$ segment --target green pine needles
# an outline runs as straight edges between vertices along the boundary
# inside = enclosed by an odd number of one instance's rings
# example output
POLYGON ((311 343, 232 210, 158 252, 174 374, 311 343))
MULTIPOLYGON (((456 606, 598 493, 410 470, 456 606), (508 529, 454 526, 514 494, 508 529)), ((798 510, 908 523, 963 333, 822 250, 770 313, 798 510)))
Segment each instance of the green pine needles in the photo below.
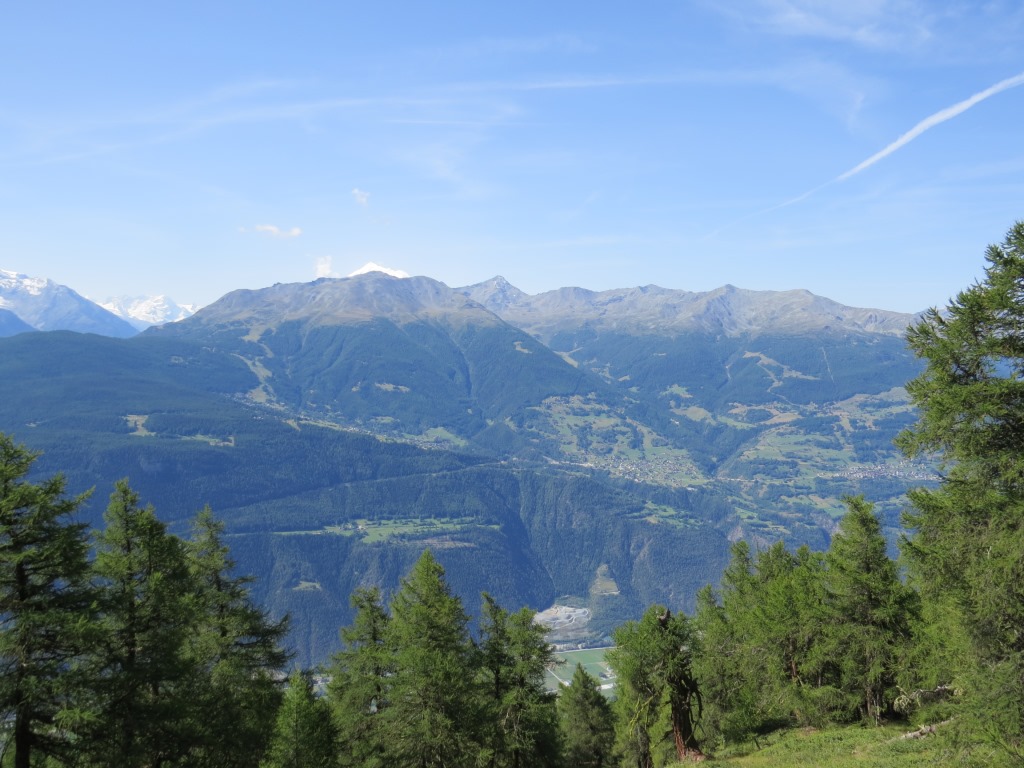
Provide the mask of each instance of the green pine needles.
POLYGON ((0 765, 21 768, 45 765, 100 767, 201 766, 206 768, 256 765, 265 751, 281 698, 279 672, 289 657, 280 646, 287 624, 271 620, 250 601, 245 580, 233 576, 221 526, 207 509, 198 515, 193 538, 184 540, 168 532, 151 507, 143 506, 126 482, 118 483, 105 514, 106 527, 91 541, 85 528, 74 521, 74 513, 85 497, 67 498, 61 476, 33 483, 27 479, 35 455, 0 434, 0 717, 0 765))

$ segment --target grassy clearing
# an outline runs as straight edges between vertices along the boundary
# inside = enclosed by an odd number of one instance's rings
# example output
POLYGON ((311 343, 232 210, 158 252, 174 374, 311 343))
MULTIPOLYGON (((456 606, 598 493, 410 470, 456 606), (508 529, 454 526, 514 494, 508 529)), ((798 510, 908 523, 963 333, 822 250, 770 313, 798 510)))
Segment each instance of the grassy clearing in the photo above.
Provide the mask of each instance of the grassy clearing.
POLYGON ((641 512, 631 515, 632 517, 642 519, 651 524, 665 524, 680 527, 698 527, 702 523, 684 511, 665 505, 661 505, 648 501, 641 512))
POLYGON ((471 528, 489 528, 497 530, 499 525, 482 525, 470 517, 465 518, 426 518, 370 520, 360 519, 348 523, 311 530, 279 531, 274 535, 326 535, 359 536, 367 543, 381 542, 396 536, 406 536, 417 537, 457 532, 471 528))
POLYGON ((606 595, 619 594, 619 588, 615 580, 611 575, 607 564, 601 564, 596 571, 594 579, 591 584, 589 592, 591 597, 602 595, 606 595))
POLYGON ((425 440, 442 444, 451 445, 461 448, 468 446, 468 441, 456 435, 443 427, 435 427, 425 431, 421 437, 425 440))
POLYGON ((762 740, 760 749, 751 744, 739 749, 723 751, 714 755, 714 765, 724 768, 792 768, 814 766, 827 766, 831 768, 909 768, 925 765, 951 765, 941 736, 933 736, 922 739, 904 740, 899 738, 910 729, 907 725, 872 728, 852 726, 821 729, 803 729, 772 734, 762 740))

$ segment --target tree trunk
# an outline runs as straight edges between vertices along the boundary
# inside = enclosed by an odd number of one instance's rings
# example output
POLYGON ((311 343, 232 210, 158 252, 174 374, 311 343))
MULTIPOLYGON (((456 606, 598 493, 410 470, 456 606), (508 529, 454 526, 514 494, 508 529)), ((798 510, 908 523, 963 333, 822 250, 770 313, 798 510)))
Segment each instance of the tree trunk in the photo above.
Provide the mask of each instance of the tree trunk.
POLYGON ((29 714, 25 711, 28 707, 22 694, 19 690, 16 695, 17 709, 15 717, 14 740, 14 768, 29 768, 30 764, 32 740, 31 725, 29 714))
POLYGON ((673 696, 670 700, 670 713, 672 725, 674 743, 679 761, 689 760, 694 761, 706 759, 699 747, 694 731, 690 701, 691 694, 680 700, 673 696))

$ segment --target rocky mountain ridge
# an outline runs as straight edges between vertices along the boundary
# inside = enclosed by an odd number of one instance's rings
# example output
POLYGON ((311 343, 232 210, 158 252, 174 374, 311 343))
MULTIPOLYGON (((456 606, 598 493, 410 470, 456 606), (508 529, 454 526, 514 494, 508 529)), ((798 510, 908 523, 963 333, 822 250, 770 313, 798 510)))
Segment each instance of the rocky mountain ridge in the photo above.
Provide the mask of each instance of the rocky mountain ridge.
POLYGON ((508 322, 542 339, 549 339, 558 332, 581 327, 642 334, 693 331, 730 336, 770 333, 806 333, 820 330, 902 335, 915 315, 877 309, 851 308, 801 289, 785 291, 753 291, 729 285, 707 292, 667 289, 652 285, 596 292, 581 288, 563 288, 534 295, 524 293, 500 277, 455 290, 477 301, 508 322))
POLYGON ((399 278, 380 272, 371 272, 347 278, 320 278, 310 283, 277 284, 263 289, 233 291, 187 318, 175 332, 182 332, 186 329, 235 325, 241 324, 256 327, 297 321, 315 326, 384 318, 400 323, 429 316, 464 316, 477 322, 492 323, 501 322, 498 318, 475 301, 451 289, 443 283, 424 277, 399 278))

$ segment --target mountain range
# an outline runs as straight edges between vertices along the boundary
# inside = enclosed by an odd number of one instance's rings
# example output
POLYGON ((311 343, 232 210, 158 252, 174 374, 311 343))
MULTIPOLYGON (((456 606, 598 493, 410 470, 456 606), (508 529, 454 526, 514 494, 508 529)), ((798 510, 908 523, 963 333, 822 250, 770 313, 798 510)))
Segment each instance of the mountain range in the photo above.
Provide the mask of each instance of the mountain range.
POLYGON ((39 278, 0 269, 0 337, 31 331, 67 330, 121 338, 128 337, 148 327, 182 319, 195 312, 195 306, 179 305, 166 296, 110 298, 101 303, 93 302, 67 287, 46 278, 39 278))
POLYGON ((743 334, 842 332, 901 335, 914 316, 883 310, 850 308, 804 290, 778 291, 756 291, 740 289, 730 285, 708 292, 693 292, 650 286, 595 292, 580 288, 565 288, 536 295, 525 294, 500 276, 473 286, 456 289, 512 324, 543 340, 550 340, 559 332, 576 330, 581 327, 606 331, 614 330, 643 335, 694 332, 739 336, 743 334))
POLYGON ((98 303, 100 306, 124 320, 140 331, 152 326, 178 321, 192 315, 198 308, 194 305, 181 305, 164 295, 152 296, 112 297, 98 303))
POLYGON ((591 609, 592 622, 575 640, 599 641, 608 628, 656 601, 687 611, 701 585, 717 581, 732 541, 826 545, 849 493, 874 501, 889 531, 895 533, 906 487, 932 481, 932 467, 905 462, 891 447, 892 437, 915 418, 902 385, 920 369, 900 337, 913 315, 849 308, 803 291, 748 291, 728 286, 705 294, 649 287, 596 292, 571 287, 530 297, 499 278, 457 290, 425 277, 403 278, 372 272, 351 277, 233 292, 189 317, 122 339, 60 332, 24 334, 0 340, 0 430, 41 451, 40 471, 63 471, 73 492, 97 487, 83 515, 97 523, 112 482, 125 476, 163 518, 182 530, 193 513, 207 503, 224 519, 240 570, 260 575, 253 592, 273 612, 293 615, 292 642, 302 661, 322 661, 337 645, 337 627, 351 618, 347 595, 356 587, 374 584, 390 592, 425 545, 432 548, 471 611, 485 589, 505 605, 545 608, 556 602, 591 609))
POLYGON ((0 270, 0 309, 14 315, 24 325, 18 325, 0 318, 0 334, 9 335, 27 330, 47 331, 54 330, 72 330, 84 333, 92 333, 121 338, 133 335, 138 331, 128 323, 67 287, 44 278, 36 278, 10 271, 0 270))

